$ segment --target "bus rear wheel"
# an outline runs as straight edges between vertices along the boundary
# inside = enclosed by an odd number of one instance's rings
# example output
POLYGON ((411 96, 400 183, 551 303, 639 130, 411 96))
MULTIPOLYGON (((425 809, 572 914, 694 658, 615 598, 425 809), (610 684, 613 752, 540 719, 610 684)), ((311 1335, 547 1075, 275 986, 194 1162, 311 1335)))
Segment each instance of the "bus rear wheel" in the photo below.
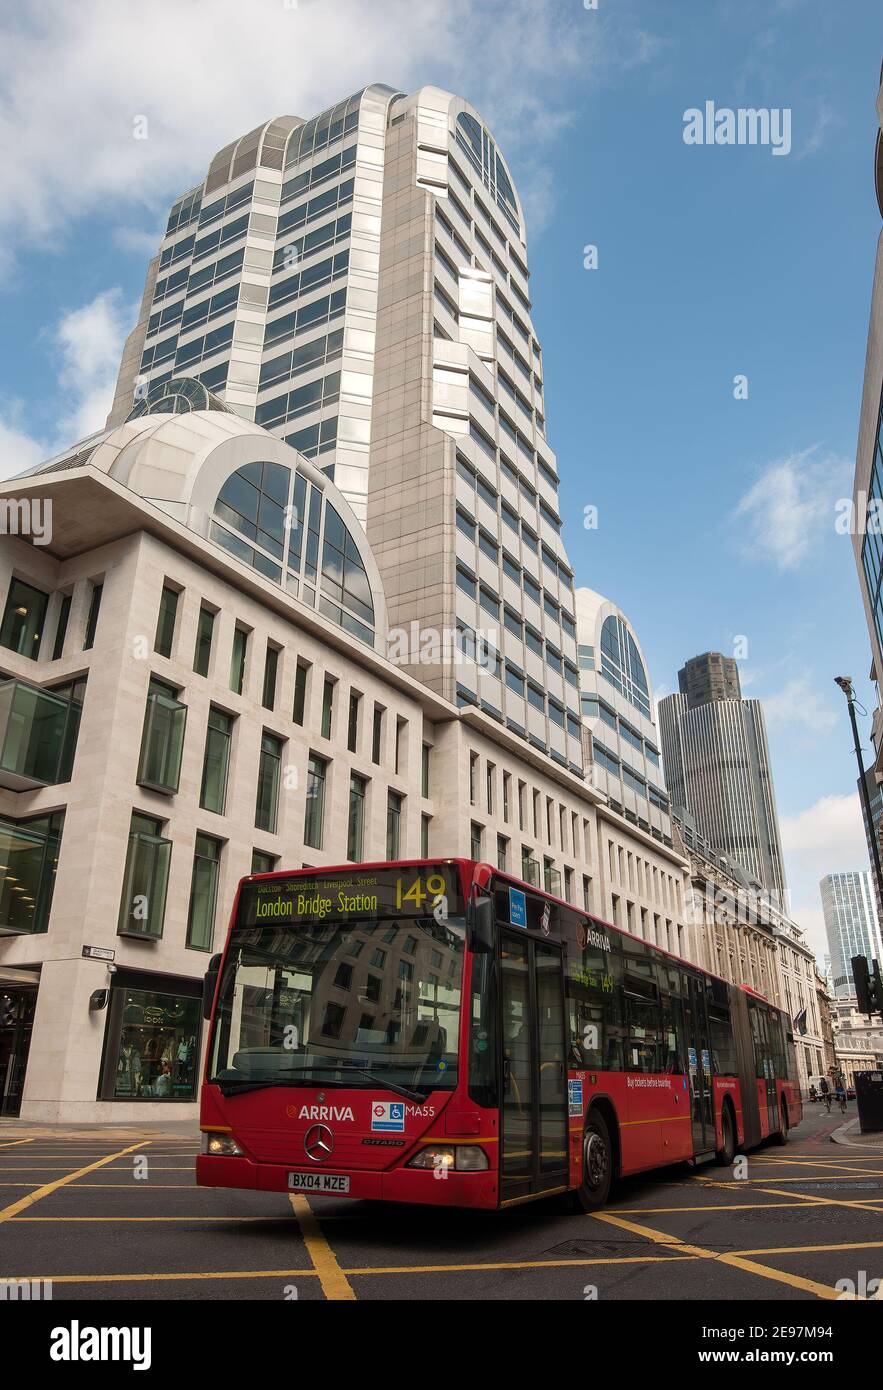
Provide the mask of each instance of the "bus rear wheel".
POLYGON ((780 1103, 780 1127, 773 1137, 774 1144, 778 1146, 784 1146, 788 1141, 789 1130, 787 1106, 784 1099, 780 1103))
POLYGON ((613 1148, 608 1127, 602 1115, 596 1111, 591 1111, 587 1119, 583 1142, 583 1169, 582 1182, 575 1195, 578 1207, 584 1211, 592 1211, 605 1205, 609 1197, 613 1178, 613 1148))
POLYGON ((731 1166, 735 1155, 735 1132, 731 1112, 728 1104, 724 1104, 721 1115, 722 1143, 715 1156, 716 1163, 721 1166, 731 1166))

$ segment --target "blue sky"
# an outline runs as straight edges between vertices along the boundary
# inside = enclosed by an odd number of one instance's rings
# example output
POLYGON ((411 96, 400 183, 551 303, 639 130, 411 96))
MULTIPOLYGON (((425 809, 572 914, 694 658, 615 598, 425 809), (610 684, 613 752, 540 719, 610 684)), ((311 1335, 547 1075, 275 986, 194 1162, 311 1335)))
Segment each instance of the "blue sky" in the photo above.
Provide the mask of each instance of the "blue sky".
POLYGON ((747 638, 744 693, 764 699, 796 916, 822 950, 817 879, 831 870, 866 866, 846 713, 832 676, 849 673, 870 710, 869 648, 849 540, 834 531, 834 503, 851 492, 874 254, 881 223, 873 191, 875 103, 883 45, 883 11, 871 0, 603 0, 591 11, 578 0, 389 0, 382 7, 368 0, 150 0, 135 8, 98 0, 61 10, 42 0, 0 20, 0 132, 7 166, 0 220, 0 474, 12 473, 103 423, 124 334, 133 322, 146 264, 172 198, 200 179, 215 150, 272 114, 311 114, 374 79, 411 89, 426 81, 464 92, 493 126, 526 202, 535 321, 544 346, 548 430, 561 470, 565 539, 578 579, 621 603, 639 633, 658 692, 671 691, 684 658, 747 638), (706 102, 792 110, 792 152, 777 158, 768 147, 690 147, 683 142, 683 113, 706 102), (598 246, 598 269, 583 269, 583 247, 598 246), (587 504, 599 508, 597 530, 580 525, 587 504), (737 373, 748 378, 748 399, 732 398, 737 373), (148 140, 133 139, 134 122, 148 116, 148 140))

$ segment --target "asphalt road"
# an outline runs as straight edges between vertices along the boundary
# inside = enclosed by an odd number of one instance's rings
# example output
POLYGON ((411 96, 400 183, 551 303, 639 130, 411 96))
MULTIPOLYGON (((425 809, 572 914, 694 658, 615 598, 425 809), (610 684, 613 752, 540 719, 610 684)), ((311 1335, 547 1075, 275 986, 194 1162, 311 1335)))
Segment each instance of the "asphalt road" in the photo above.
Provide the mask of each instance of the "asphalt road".
POLYGON ((196 1188, 193 1173, 196 1141, 182 1136, 104 1130, 33 1132, 18 1126, 0 1129, 0 1279, 52 1279, 52 1299, 215 1300, 221 1299, 408 1300, 781 1300, 814 1302, 838 1298, 837 1281, 851 1279, 860 1297, 883 1271, 883 1143, 876 1152, 833 1144, 828 1137, 844 1118, 811 1106, 786 1148, 764 1148, 749 1156, 747 1179, 715 1167, 669 1169, 623 1182, 607 1210, 580 1216, 564 1210, 560 1197, 494 1214, 196 1188))

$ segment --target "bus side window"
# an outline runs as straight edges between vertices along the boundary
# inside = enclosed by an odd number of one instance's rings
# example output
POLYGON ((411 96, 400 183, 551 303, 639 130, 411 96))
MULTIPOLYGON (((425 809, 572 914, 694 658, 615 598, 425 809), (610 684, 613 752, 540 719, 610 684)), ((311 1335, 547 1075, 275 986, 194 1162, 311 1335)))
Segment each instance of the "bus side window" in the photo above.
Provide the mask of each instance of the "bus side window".
POLYGON ((660 998, 661 1010, 661 1029, 660 1070, 669 1073, 679 1073, 685 1070, 683 1058, 682 1037, 682 1026, 680 1020, 680 1001, 666 993, 662 993, 660 998))

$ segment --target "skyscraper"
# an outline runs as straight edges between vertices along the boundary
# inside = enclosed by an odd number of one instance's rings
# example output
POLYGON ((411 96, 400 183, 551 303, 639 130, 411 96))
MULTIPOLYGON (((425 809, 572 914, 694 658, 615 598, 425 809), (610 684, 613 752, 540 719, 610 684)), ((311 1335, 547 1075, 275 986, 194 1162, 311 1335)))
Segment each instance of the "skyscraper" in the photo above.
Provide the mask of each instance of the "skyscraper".
MULTIPOLYGON (((714 850, 736 861, 784 905, 786 887, 780 836, 761 702, 721 693, 724 688, 733 689, 733 677, 723 675, 722 685, 701 674, 692 684, 693 700, 717 687, 717 693, 700 703, 692 703, 689 694, 677 693, 659 701, 659 718, 665 777, 673 808, 682 807, 693 816, 700 831, 714 850)), ((689 662, 678 676, 682 687, 689 684, 689 662)))
POLYGON ((828 874, 819 882, 835 993, 839 999, 855 993, 851 962, 853 956, 860 955, 883 962, 880 928, 871 876, 867 870, 828 874))
MULTIPOLYGON (((396 662, 447 699, 479 709, 574 772, 582 769, 572 572, 562 543, 556 459, 546 440, 542 353, 532 322, 523 210, 507 164, 478 113, 462 99, 430 86, 410 96, 376 83, 308 121, 279 116, 227 146, 212 159, 205 181, 175 200, 157 256, 150 263, 138 324, 127 342, 109 425, 124 421, 133 409, 174 410, 174 381, 183 374, 196 378, 229 409, 282 438, 329 476, 364 526, 384 583, 390 627, 408 639, 396 662), (444 661, 425 633, 454 634, 458 660, 444 661)), ((242 529, 232 512, 212 520, 213 538, 238 554, 242 529)), ((285 570, 285 558, 266 536, 248 536, 264 572, 285 570)))
POLYGON ((710 652, 687 660, 678 674, 680 692, 686 697, 688 708, 693 708, 713 700, 742 698, 737 662, 716 652, 710 652))

